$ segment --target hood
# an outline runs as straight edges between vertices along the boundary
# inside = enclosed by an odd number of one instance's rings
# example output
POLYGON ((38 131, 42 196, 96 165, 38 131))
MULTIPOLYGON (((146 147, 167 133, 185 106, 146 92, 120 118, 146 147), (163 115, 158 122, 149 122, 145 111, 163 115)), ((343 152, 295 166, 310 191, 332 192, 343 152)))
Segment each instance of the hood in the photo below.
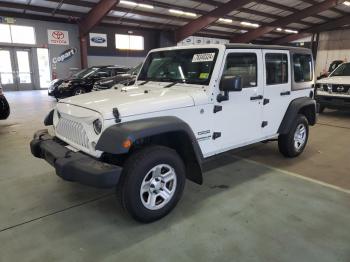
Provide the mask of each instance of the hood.
POLYGON ((167 88, 163 87, 170 83, 153 83, 140 86, 131 86, 120 89, 110 89, 103 91, 89 93, 64 99, 59 102, 78 106, 90 109, 100 113, 106 119, 110 119, 114 118, 113 113, 113 108, 117 108, 121 118, 129 116, 142 114, 162 111, 172 109, 195 106, 195 100, 198 103, 209 103, 209 98, 200 85, 188 85, 180 84, 167 88))
POLYGON ((329 76, 331 77, 324 78, 320 80, 317 81, 318 84, 333 84, 346 85, 350 85, 350 76, 329 76))

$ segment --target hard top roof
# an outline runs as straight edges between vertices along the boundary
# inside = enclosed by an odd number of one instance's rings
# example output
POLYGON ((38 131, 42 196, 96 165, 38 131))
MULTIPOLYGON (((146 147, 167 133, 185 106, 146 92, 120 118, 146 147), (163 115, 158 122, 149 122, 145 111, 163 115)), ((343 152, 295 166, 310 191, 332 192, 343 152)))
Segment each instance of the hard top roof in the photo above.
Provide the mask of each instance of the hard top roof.
POLYGON ((311 52, 311 50, 306 48, 297 47, 289 46, 271 45, 262 45, 250 44, 228 43, 230 44, 225 44, 226 48, 229 49, 266 49, 285 50, 301 51, 305 52, 306 51, 311 52))

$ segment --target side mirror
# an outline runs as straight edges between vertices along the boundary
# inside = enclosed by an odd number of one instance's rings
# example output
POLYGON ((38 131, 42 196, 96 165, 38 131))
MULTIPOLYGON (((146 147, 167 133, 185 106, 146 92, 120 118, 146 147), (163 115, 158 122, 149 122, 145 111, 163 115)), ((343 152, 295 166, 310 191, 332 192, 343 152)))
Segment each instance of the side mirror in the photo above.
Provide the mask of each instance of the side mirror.
POLYGON ((220 85, 219 87, 220 91, 233 92, 242 91, 242 84, 241 77, 239 76, 225 76, 221 78, 220 85))
POLYGON ((217 100, 218 102, 227 101, 229 98, 229 92, 235 92, 242 91, 242 84, 241 77, 239 76, 228 76, 226 77, 222 77, 220 82, 219 89, 219 90, 224 92, 224 94, 220 94, 217 96, 217 100))

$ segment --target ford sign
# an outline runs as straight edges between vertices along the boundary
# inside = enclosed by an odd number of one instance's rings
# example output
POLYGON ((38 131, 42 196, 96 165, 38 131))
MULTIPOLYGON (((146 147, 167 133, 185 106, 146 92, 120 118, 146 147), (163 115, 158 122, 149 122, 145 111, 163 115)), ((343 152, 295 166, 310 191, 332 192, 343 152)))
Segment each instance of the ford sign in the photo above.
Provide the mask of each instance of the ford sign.
POLYGON ((68 60, 72 57, 77 53, 77 49, 75 48, 72 48, 68 49, 63 52, 58 56, 53 58, 52 62, 55 64, 60 62, 64 62, 68 60))
POLYGON ((102 37, 94 36, 96 37, 92 37, 91 40, 92 42, 97 43, 99 44, 107 42, 106 41, 106 39, 102 37))

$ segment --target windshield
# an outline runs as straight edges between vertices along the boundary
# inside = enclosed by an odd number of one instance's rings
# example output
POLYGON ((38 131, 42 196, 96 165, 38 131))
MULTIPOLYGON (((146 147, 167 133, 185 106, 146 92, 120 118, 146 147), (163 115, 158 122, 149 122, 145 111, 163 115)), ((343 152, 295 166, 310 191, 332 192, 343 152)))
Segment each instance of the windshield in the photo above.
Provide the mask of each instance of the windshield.
POLYGON ((93 67, 86 69, 79 72, 74 75, 74 78, 81 79, 87 78, 87 77, 92 75, 96 73, 100 68, 96 67, 93 67))
POLYGON ((345 63, 341 65, 330 75, 333 76, 350 76, 350 63, 345 63))
POLYGON ((218 52, 218 49, 210 48, 205 49, 185 49, 153 52, 148 56, 140 73, 138 80, 150 81, 173 82, 180 82, 194 84, 208 85, 214 68, 218 52))

